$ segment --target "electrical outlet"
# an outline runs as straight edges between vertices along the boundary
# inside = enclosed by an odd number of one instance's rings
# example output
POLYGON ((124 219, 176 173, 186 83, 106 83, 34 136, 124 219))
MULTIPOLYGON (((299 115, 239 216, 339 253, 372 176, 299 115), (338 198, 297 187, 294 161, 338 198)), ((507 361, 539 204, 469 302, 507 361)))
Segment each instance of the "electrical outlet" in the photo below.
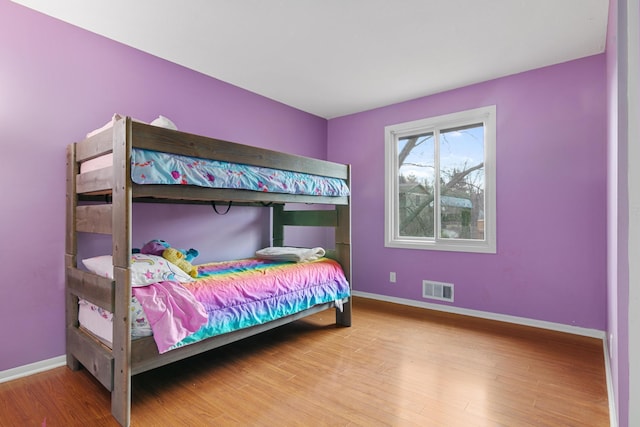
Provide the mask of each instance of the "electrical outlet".
POLYGON ((394 272, 390 272, 389 277, 390 284, 391 283, 396 283, 396 273, 394 272))

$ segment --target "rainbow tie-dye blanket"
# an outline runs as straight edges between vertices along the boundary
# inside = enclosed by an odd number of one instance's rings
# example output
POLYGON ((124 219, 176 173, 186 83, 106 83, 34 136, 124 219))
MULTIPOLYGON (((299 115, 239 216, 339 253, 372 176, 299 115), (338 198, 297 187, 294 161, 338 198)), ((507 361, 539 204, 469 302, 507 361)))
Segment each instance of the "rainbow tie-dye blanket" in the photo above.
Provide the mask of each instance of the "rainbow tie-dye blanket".
POLYGON ((182 284, 204 307, 208 315, 208 322, 195 333, 187 337, 171 348, 176 348, 214 336, 264 323, 302 311, 315 305, 344 299, 350 295, 350 287, 339 264, 333 260, 322 258, 314 261, 301 263, 274 261, 254 258, 240 260, 210 263, 197 266, 199 274, 195 282, 182 284))

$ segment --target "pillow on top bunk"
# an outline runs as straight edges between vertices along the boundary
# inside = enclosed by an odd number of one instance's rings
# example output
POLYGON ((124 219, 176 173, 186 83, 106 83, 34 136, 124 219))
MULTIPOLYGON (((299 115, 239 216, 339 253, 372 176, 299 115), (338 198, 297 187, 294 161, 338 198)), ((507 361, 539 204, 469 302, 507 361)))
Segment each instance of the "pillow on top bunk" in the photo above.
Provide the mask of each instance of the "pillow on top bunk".
MULTIPOLYGON (((131 287, 139 287, 163 281, 193 282, 193 278, 188 275, 181 269, 174 264, 162 257, 153 255, 136 253, 132 255, 130 268, 131 276, 131 287)), ((83 265, 92 273, 111 279, 113 279, 113 268, 112 255, 103 255, 82 260, 83 265)))
MULTIPOLYGON (((174 130, 177 130, 177 126, 168 118, 164 116, 160 115, 149 124, 156 126, 174 130)), ((114 122, 123 118, 125 116, 115 113, 113 115, 111 120, 101 127, 90 132, 86 134, 87 139, 88 138, 101 132, 107 129, 112 126, 114 122)), ((134 119, 132 120, 142 123, 146 123, 140 120, 134 119)))
POLYGON ((174 130, 178 130, 175 124, 168 118, 164 116, 160 115, 149 124, 156 126, 174 130))

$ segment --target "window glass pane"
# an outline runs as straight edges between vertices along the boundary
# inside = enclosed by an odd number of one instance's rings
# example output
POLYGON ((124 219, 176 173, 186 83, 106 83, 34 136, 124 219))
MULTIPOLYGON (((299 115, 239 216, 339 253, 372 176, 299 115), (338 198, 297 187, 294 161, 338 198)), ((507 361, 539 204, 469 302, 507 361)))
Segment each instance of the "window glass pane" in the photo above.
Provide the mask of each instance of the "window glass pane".
POLYGON ((440 237, 448 239, 484 239, 485 180, 484 157, 484 130, 483 123, 440 131, 440 195, 440 237))
POLYGON ((434 160, 435 154, 433 133, 426 133, 397 139, 398 165, 398 198, 397 202, 398 210, 398 236, 427 237, 433 238, 435 233, 433 196, 435 179, 434 160))

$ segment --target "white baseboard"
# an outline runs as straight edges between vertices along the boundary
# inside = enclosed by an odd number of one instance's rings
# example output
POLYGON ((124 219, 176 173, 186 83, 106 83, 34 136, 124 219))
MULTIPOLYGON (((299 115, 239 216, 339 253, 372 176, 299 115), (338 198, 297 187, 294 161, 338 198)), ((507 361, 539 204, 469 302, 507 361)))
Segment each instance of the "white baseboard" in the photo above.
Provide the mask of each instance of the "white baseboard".
POLYGON ((4 371, 0 371, 0 383, 6 382, 55 368, 63 366, 66 364, 66 356, 63 355, 49 359, 18 367, 10 369, 4 371))
POLYGON ((606 336, 605 331, 549 322, 526 318, 468 309, 438 304, 424 302, 357 291, 353 290, 352 294, 356 296, 405 305, 439 311, 481 318, 534 327, 601 339, 605 340, 606 336))
POLYGON ((609 408, 610 420, 610 427, 618 427, 618 421, 617 412, 614 389, 612 372, 611 365, 611 357, 608 340, 603 338, 603 344, 605 364, 605 370, 607 386, 609 408))

